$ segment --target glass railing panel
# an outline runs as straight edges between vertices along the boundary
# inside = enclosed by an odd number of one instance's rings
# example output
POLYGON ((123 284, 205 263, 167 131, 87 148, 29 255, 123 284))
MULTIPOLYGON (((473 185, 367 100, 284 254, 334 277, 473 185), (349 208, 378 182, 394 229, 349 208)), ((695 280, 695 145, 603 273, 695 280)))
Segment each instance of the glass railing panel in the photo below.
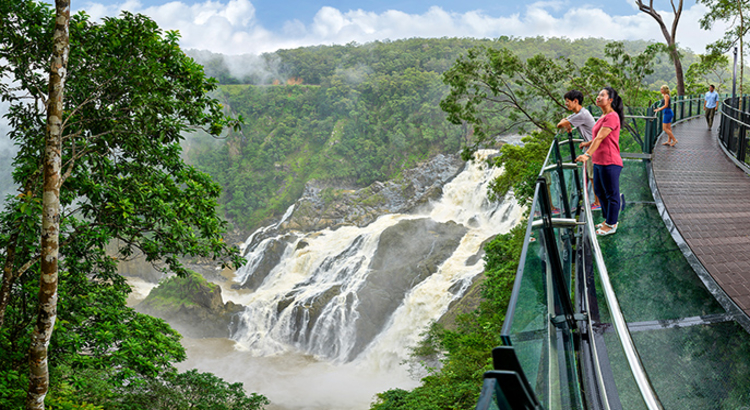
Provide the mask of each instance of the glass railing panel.
POLYGON ((544 249, 541 245, 542 237, 540 229, 533 229, 527 245, 526 258, 522 261, 523 269, 511 326, 508 330, 504 330, 505 336, 509 337, 511 343, 529 382, 539 397, 540 390, 545 384, 546 375, 539 376, 540 370, 548 368, 548 361, 546 345, 549 339, 548 328, 548 319, 549 315, 546 276, 546 268, 547 264, 544 249))
POLYGON ((571 217, 575 217, 576 212, 575 207, 578 203, 579 199, 578 194, 578 186, 581 184, 580 179, 581 175, 580 174, 581 172, 585 172, 585 168, 579 168, 578 170, 568 169, 564 170, 564 178, 567 191, 567 195, 568 201, 571 207, 571 217), (579 179, 577 180, 576 175, 579 179))
POLYGON ((564 195, 562 187, 561 180, 557 171, 554 170, 549 172, 544 173, 544 177, 547 179, 553 217, 563 217, 564 213, 563 206, 563 195, 564 195))
POLYGON ((554 326, 550 318, 563 316, 560 300, 556 296, 566 296, 566 292, 547 292, 556 288, 551 271, 550 256, 545 250, 543 233, 541 228, 532 229, 531 239, 528 243, 526 255, 511 326, 506 336, 512 346, 528 380, 538 399, 546 409, 561 409, 580 408, 580 390, 576 376, 575 348, 571 331, 564 323, 554 326))
MULTIPOLYGON (((560 404, 557 408, 562 410, 573 409, 582 409, 582 397, 580 381, 578 376, 577 353, 575 346, 573 333, 568 328, 558 329, 558 336, 557 340, 558 344, 559 357, 565 359, 560 361, 563 363, 564 368, 559 369, 559 386, 556 388, 561 392, 560 397, 560 404)), ((548 408, 552 409, 553 405, 548 408)))
POLYGON ((735 155, 736 155, 738 146, 739 126, 735 121, 730 121, 729 139, 727 149, 735 155))
MULTIPOLYGON (((543 175, 547 181, 550 200, 552 207, 552 218, 561 218, 565 217, 563 201, 563 197, 565 193, 563 190, 559 173, 555 170, 543 173, 543 175)), ((558 254, 561 264, 564 264, 562 241, 563 240, 558 229, 554 229, 555 237, 555 241, 558 245, 558 254)))
POLYGON ((501 408, 508 408, 510 407, 496 379, 490 378, 485 378, 483 384, 483 386, 479 401, 475 409, 476 410, 500 410, 501 408))

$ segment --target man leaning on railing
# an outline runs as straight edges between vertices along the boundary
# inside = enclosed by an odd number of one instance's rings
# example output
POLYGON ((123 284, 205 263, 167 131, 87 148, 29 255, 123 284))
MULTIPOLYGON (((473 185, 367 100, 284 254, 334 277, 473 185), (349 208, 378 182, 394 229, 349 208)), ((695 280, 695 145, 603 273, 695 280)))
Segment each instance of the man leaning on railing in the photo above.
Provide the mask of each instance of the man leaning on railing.
MULTIPOLYGON (((592 130, 595 124, 595 121, 591 113, 583 106, 584 98, 582 92, 575 90, 570 90, 564 96, 566 109, 573 112, 572 114, 562 120, 557 124, 557 128, 565 129, 568 133, 572 131, 572 127, 576 127, 579 131, 585 143, 592 140, 592 130)), ((593 161, 588 161, 586 165, 587 174, 589 182, 593 180, 593 161)), ((592 209, 600 209, 600 205, 599 198, 595 196, 595 200, 592 205, 592 209)))
POLYGON ((704 99, 705 99, 704 105, 707 124, 709 129, 712 129, 713 121, 717 106, 718 102, 719 96, 715 89, 714 85, 709 85, 709 91, 705 95, 704 99))

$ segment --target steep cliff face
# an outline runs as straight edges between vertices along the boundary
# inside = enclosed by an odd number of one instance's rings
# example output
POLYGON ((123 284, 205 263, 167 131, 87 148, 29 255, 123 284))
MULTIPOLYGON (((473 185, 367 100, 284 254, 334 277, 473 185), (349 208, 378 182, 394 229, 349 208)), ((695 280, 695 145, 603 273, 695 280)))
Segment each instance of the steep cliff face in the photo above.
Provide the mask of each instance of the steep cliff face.
POLYGON ((486 166, 485 161, 494 151, 479 152, 476 161, 465 163, 457 158, 438 156, 417 169, 406 171, 400 180, 374 184, 361 190, 345 190, 319 184, 309 184, 304 195, 277 223, 258 229, 243 244, 247 263, 235 273, 235 287, 253 290, 241 300, 245 307, 231 338, 258 356, 278 354, 291 349, 339 363, 367 361, 392 364, 407 356, 409 346, 416 345, 424 328, 455 307, 465 311, 475 303, 459 303, 469 289, 477 286, 482 269, 482 246, 497 233, 507 232, 521 217, 521 209, 511 195, 496 203, 487 198, 488 185, 503 171, 486 166))
POLYGON ((355 326, 357 338, 350 352, 349 360, 359 355, 383 328, 387 320, 403 302, 407 293, 431 275, 438 271, 438 267, 454 253, 461 239, 468 232, 465 227, 454 222, 440 223, 427 219, 404 220, 387 229, 381 234, 377 248, 369 267, 371 272, 363 286, 357 293, 360 304, 358 310, 360 315, 355 322, 355 326))
POLYGON ((440 154, 412 169, 404 170, 401 178, 385 182, 376 182, 368 187, 357 190, 340 189, 314 180, 307 184, 302 198, 296 203, 294 212, 289 219, 282 224, 281 228, 306 232, 315 231, 337 226, 350 224, 362 227, 371 223, 380 216, 387 213, 407 213, 418 207, 442 196, 442 187, 462 170, 465 164, 458 155, 444 155, 440 154))
MULTIPOLYGON (((256 234, 245 244, 247 249, 263 246, 263 251, 258 253, 258 258, 247 261, 252 272, 243 282, 232 287, 255 290, 260 286, 271 270, 288 250, 287 246, 299 239, 298 235, 322 230, 328 228, 335 229, 346 225, 362 227, 368 225, 384 214, 409 213, 418 210, 441 197, 443 193, 442 187, 463 170, 465 163, 458 155, 444 155, 440 154, 412 169, 404 170, 401 178, 383 183, 377 182, 365 188, 357 190, 342 189, 330 184, 314 181, 307 184, 304 194, 294 206, 293 213, 272 229, 265 230, 256 234), (274 236, 283 231, 284 235, 274 236)), ((297 244, 297 248, 307 246, 304 240, 297 244)))

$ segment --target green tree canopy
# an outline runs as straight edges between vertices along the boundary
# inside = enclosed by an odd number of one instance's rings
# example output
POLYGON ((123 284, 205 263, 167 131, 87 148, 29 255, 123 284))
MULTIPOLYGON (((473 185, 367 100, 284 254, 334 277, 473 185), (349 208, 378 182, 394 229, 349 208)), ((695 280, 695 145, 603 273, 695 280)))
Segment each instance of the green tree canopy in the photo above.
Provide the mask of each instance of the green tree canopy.
MULTIPOLYGON (((503 197, 511 188, 519 201, 524 202, 532 197, 536 179, 550 143, 556 132, 555 123, 565 115, 563 96, 568 89, 579 89, 589 103, 593 103, 598 92, 607 85, 621 90, 626 106, 634 107, 645 106, 654 93, 644 88, 644 79, 652 73, 656 55, 665 48, 659 45, 649 45, 643 52, 633 55, 627 53, 623 43, 615 42, 606 45, 604 51, 606 59, 591 57, 581 66, 568 57, 551 58, 538 54, 525 60, 507 47, 482 45, 471 49, 449 70, 444 73, 443 80, 451 87, 449 93, 441 102, 441 107, 448 115, 448 119, 455 124, 467 124, 473 128, 473 139, 464 147, 464 159, 469 159, 477 149, 494 143, 497 136, 515 132, 525 135, 522 147, 506 143, 493 161, 496 166, 504 166, 506 171, 495 180, 491 187, 496 197, 503 197)), ((630 129, 633 136, 639 138, 634 126, 626 123, 622 126, 630 129)))
MULTIPOLYGON (((164 322, 135 312, 124 304, 130 287, 117 272, 117 260, 141 253, 151 262, 164 261, 164 270, 186 274, 179 258, 186 255, 213 258, 217 264, 239 265, 243 260, 222 239, 226 224, 215 212, 221 186, 180 159, 183 134, 198 129, 218 136, 226 126, 236 126, 239 122, 225 115, 219 102, 208 96, 217 83, 204 75, 202 68, 180 50, 176 32, 164 32, 146 16, 124 13, 118 18, 107 18, 101 23, 92 22, 84 13, 70 19, 70 50, 62 122, 59 252, 59 300, 48 360, 53 373, 63 367, 71 371, 54 380, 50 401, 72 387, 81 396, 96 380, 108 386, 89 402, 117 399, 136 387, 175 381, 173 363, 186 357, 177 333, 164 322), (111 244, 119 248, 116 255, 106 251, 111 244)), ((42 192, 42 165, 45 130, 48 55, 51 55, 53 16, 49 6, 31 1, 0 2, 0 85, 0 97, 11 105, 5 116, 12 127, 9 136, 19 150, 13 162, 13 178, 21 194, 8 198, 0 218, 0 259, 3 269, 0 297, 0 396, 1 408, 17 408, 25 384, 31 329, 37 306, 42 192)))

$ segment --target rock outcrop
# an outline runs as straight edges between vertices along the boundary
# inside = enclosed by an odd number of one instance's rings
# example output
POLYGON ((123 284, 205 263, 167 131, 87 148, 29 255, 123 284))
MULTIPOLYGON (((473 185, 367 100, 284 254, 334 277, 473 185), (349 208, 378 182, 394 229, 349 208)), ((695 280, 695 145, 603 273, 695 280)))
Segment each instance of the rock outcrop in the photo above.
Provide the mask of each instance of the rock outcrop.
POLYGON ((224 303, 221 294, 221 288, 217 285, 208 282, 196 273, 184 278, 172 277, 164 281, 150 292, 147 298, 134 308, 139 312, 164 319, 176 330, 182 334, 194 338, 217 337, 229 337, 234 317, 245 309, 241 306, 231 302, 224 303))
MULTIPOLYGON (((328 183, 312 181, 306 185, 303 195, 296 203, 292 214, 279 225, 255 234, 247 249, 263 249, 257 260, 249 260, 246 268, 251 272, 242 283, 231 286, 237 288, 256 290, 262 283, 270 271, 278 262, 290 243, 295 240, 295 233, 307 233, 347 225, 365 226, 373 222, 382 215, 392 213, 411 213, 429 206, 431 201, 438 200, 442 195, 442 187, 463 170, 465 163, 458 155, 446 155, 440 154, 412 169, 404 170, 401 177, 387 182, 376 182, 365 188, 356 190, 344 189, 328 183)), ((306 246, 303 241, 297 246, 306 246)))
POLYGON ((353 348, 350 352, 350 360, 357 356, 374 338, 383 328, 387 320, 402 303, 408 292, 437 271, 439 266, 455 251, 461 238, 466 234, 467 228, 454 222, 441 223, 428 219, 404 220, 385 230, 381 235, 377 250, 370 265, 371 272, 361 290, 357 292, 359 301, 358 311, 360 315, 355 322, 357 339, 353 348))

